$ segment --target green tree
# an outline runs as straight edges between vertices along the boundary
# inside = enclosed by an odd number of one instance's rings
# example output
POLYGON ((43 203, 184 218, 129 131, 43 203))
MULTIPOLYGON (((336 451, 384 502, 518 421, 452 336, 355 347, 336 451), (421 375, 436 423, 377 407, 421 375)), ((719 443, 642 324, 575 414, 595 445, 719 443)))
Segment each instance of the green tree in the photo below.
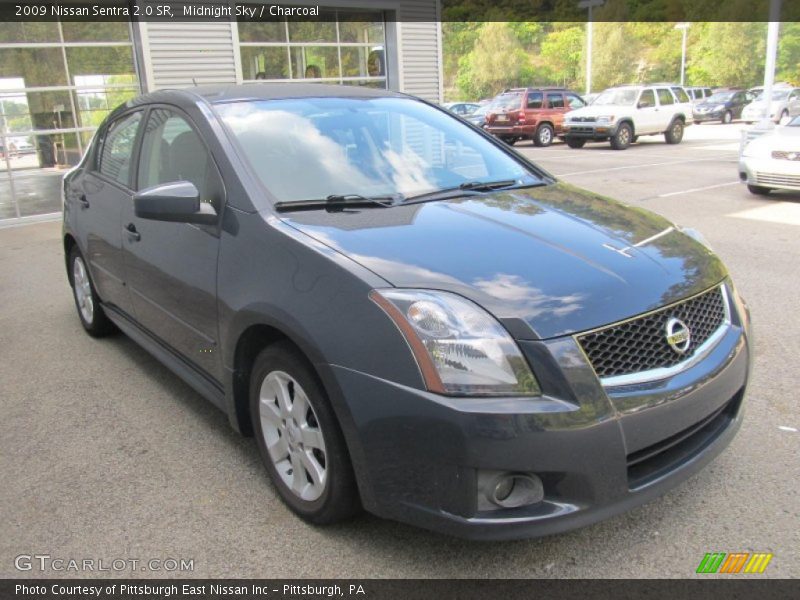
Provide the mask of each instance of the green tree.
POLYGON ((692 37, 694 41, 687 52, 687 83, 698 85, 725 86, 752 86, 763 80, 766 32, 766 23, 732 22, 694 23, 692 37))
POLYGON ((571 23, 557 24, 552 31, 547 34, 542 43, 539 57, 548 75, 549 82, 574 88, 583 88, 585 79, 583 69, 586 37, 585 25, 571 23))
POLYGON ((591 89, 600 90, 619 84, 641 81, 646 72, 646 64, 643 57, 642 46, 638 39, 632 34, 630 24, 622 22, 603 22, 594 24, 592 80, 591 89))

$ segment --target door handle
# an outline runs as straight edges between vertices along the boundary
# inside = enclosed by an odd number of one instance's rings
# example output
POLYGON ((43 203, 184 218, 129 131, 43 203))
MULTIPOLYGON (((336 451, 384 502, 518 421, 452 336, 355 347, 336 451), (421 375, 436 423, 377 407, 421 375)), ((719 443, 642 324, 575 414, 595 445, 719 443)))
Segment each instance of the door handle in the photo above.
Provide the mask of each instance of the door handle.
POLYGON ((78 201, 82 207, 83 208, 89 208, 90 204, 85 194, 81 194, 78 199, 78 201))
POLYGON ((124 229, 124 230, 128 235, 131 240, 139 242, 141 238, 140 232, 139 234, 135 226, 133 223, 129 223, 124 229))

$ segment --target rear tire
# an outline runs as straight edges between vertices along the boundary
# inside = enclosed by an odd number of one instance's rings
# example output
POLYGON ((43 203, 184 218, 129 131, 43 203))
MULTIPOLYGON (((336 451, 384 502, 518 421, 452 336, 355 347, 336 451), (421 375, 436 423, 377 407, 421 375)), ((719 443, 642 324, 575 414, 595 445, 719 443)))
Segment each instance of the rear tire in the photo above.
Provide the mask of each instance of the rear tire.
POLYGON ((683 138, 684 130, 684 123, 679 119, 675 119, 670 125, 668 129, 665 133, 665 140, 667 144, 679 144, 683 138))
POLYGON ((104 337, 117 331, 116 327, 107 317, 101 305, 87 265, 77 245, 73 245, 70 251, 68 261, 68 278, 73 291, 73 296, 81 324, 88 334, 94 337, 104 337))
POLYGON ((250 410, 254 433, 262 460, 282 501, 296 514, 307 522, 320 525, 336 523, 352 517, 362 511, 355 478, 342 432, 326 394, 310 364, 294 346, 286 341, 267 346, 255 359, 250 378, 250 410))
POLYGON ((582 148, 586 144, 586 140, 582 139, 569 137, 565 137, 565 141, 567 145, 571 148, 578 149, 582 148))
POLYGON ((540 124, 535 133, 533 139, 534 144, 539 147, 547 147, 552 144, 554 136, 554 129, 550 124, 546 123, 540 124))
POLYGON ((633 138, 633 132, 631 126, 626 123, 621 123, 616 132, 610 139, 611 148, 615 150, 623 150, 628 148, 633 138))
POLYGON ((750 193, 757 195, 767 195, 771 192, 770 188, 748 184, 747 186, 750 193))

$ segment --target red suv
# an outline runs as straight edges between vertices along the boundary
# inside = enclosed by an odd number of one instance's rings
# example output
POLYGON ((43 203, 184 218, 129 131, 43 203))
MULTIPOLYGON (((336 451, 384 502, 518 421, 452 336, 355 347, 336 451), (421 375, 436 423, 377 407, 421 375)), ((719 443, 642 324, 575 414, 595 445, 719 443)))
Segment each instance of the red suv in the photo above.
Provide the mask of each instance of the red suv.
POLYGON ((563 88, 516 88, 507 90, 496 97, 486 116, 486 130, 506 142, 513 145, 518 139, 532 139, 535 145, 543 147, 550 145, 555 136, 561 136, 563 117, 565 113, 587 105, 579 95, 563 88))

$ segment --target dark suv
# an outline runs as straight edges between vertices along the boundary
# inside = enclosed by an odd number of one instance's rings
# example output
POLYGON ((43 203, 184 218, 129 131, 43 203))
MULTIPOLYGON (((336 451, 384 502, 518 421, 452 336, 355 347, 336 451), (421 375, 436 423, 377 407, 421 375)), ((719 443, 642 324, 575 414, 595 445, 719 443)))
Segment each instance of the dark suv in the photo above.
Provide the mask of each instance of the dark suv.
POLYGON ((516 88, 507 90, 495 98, 486 119, 486 130, 511 145, 521 139, 532 139, 535 145, 543 147, 550 145, 555 137, 561 135, 563 119, 565 113, 587 105, 579 95, 563 88, 516 88))
POLYGON ((498 140, 442 108, 408 96, 383 90, 314 84, 255 84, 158 92, 129 101, 105 120, 80 164, 64 177, 64 242, 69 281, 83 328, 96 337, 121 329, 222 410, 236 429, 252 436, 278 495, 301 517, 316 524, 335 523, 365 508, 378 515, 468 537, 507 538, 553 533, 593 522, 650 500, 700 469, 724 448, 739 428, 750 361, 749 315, 726 270, 698 233, 672 225, 660 216, 560 182, 498 140))

